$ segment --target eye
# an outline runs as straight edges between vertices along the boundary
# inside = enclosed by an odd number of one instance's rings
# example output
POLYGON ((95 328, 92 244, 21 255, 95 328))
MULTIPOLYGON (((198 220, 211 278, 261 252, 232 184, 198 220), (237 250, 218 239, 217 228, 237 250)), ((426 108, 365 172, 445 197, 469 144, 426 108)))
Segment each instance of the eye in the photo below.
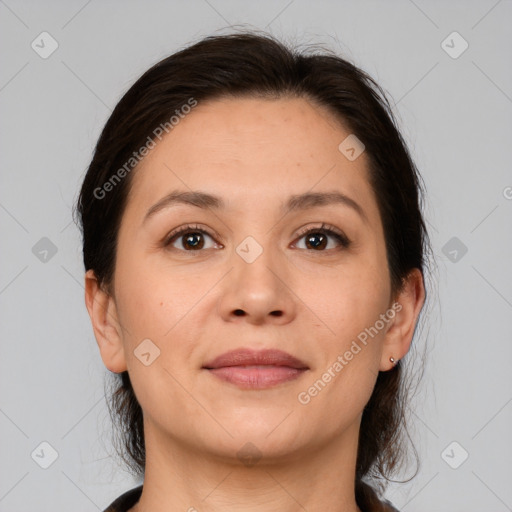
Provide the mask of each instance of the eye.
MULTIPOLYGON (((197 252, 203 249, 222 248, 222 245, 216 244, 212 236, 204 229, 197 225, 187 225, 173 231, 168 235, 163 243, 165 247, 172 246, 176 249, 188 252, 197 252), (205 239, 205 237, 212 242, 209 247, 205 239)), ((319 227, 306 229, 301 231, 298 236, 305 241, 305 247, 298 247, 301 249, 312 250, 316 252, 323 252, 339 248, 348 248, 351 242, 344 234, 335 227, 323 224, 319 227), (329 247, 330 239, 334 240, 334 247, 329 247)))
POLYGON ((190 252, 213 248, 213 246, 205 246, 205 237, 206 237, 213 241, 213 237, 203 229, 197 226, 190 225, 186 225, 170 233, 164 242, 165 247, 172 245, 179 250, 190 252), (178 242, 178 246, 174 245, 178 242))
POLYGON ((317 228, 309 228, 299 233, 300 239, 305 239, 305 243, 306 247, 298 247, 301 248, 310 249, 319 252, 324 252, 326 248, 329 249, 336 249, 336 245, 345 249, 350 246, 351 242, 345 235, 336 228, 323 224, 317 228), (335 247, 331 247, 327 248, 329 244, 329 238, 335 239, 335 247))

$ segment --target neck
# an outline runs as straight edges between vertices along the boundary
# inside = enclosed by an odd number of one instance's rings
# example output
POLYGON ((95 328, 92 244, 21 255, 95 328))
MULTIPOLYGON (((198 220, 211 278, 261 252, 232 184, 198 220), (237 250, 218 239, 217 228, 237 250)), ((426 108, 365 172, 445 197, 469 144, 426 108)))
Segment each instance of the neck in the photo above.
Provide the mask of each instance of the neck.
POLYGON ((310 512, 325 510, 336 512, 360 512, 355 500, 354 486, 358 431, 359 424, 325 446, 317 445, 302 449, 300 453, 291 454, 277 458, 263 457, 251 466, 245 465, 236 458, 211 454, 192 446, 187 446, 181 441, 171 439, 153 426, 145 425, 146 466, 143 491, 139 503, 129 512, 165 512, 176 511, 199 512, 247 512, 251 511, 310 512))

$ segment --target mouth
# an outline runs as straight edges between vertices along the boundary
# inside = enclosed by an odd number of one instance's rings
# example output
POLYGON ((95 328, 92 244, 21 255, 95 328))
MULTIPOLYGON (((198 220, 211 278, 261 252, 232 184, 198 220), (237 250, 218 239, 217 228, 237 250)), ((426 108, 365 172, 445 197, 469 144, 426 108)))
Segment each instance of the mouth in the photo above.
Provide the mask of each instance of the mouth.
POLYGON ((309 368, 305 363, 285 352, 271 349, 256 351, 248 349, 238 349, 223 354, 207 363, 202 367, 215 377, 223 381, 228 382, 244 389, 264 389, 297 379, 306 372, 309 368))

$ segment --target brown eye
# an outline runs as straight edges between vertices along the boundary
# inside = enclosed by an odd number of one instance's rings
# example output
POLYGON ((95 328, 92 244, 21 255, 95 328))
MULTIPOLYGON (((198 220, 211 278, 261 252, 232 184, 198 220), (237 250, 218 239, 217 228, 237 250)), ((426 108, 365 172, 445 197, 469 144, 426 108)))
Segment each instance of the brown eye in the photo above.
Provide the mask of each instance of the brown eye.
POLYGON ((309 248, 318 249, 323 249, 327 246, 328 242, 328 236, 324 233, 320 233, 311 233, 306 236, 305 239, 306 246, 309 248))
POLYGON ((181 239, 182 245, 185 249, 190 248, 194 250, 202 249, 204 246, 204 238, 202 233, 196 232, 194 233, 189 233, 185 235, 181 235, 181 239))
POLYGON ((207 243, 206 239, 210 239, 213 243, 213 238, 208 233, 202 229, 195 228, 190 226, 185 226, 170 234, 164 243, 164 246, 172 246, 176 249, 189 252, 198 251, 205 249, 211 248, 216 244, 204 247, 207 243))
POLYGON ((305 249, 322 252, 327 248, 327 250, 339 248, 339 247, 348 248, 351 242, 343 234, 328 228, 311 228, 301 234, 300 239, 305 239, 305 249), (327 247, 329 244, 329 238, 335 239, 334 247, 327 247))

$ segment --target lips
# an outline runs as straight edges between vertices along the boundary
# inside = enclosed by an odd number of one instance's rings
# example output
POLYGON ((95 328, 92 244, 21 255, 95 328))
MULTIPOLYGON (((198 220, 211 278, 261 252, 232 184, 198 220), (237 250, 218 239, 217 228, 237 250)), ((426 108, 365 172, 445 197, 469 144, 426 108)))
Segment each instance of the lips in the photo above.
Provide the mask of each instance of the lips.
POLYGON ((248 349, 238 349, 222 354, 204 365, 203 368, 210 369, 214 369, 223 367, 244 366, 284 366, 297 369, 307 369, 308 367, 305 363, 285 352, 278 350, 266 349, 268 350, 255 351, 248 349))
POLYGON ((208 370, 213 376, 246 389, 259 389, 268 388, 297 378, 310 368, 304 362, 283 351, 270 349, 258 351, 247 349, 238 349, 223 354, 203 365, 203 369, 208 370))

